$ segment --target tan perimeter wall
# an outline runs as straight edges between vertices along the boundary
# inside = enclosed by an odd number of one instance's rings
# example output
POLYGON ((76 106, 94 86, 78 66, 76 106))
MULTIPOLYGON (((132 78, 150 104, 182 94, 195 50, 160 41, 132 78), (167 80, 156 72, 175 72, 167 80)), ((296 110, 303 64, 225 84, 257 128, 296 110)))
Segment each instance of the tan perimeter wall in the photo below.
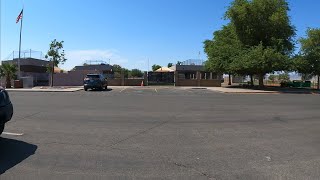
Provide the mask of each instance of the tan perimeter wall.
POLYGON ((203 80, 189 79, 180 79, 176 82, 176 86, 186 86, 203 87, 221 87, 221 82, 222 81, 213 79, 211 80, 207 80, 201 79, 203 80))
POLYGON ((95 73, 95 71, 89 72, 91 71, 71 71, 67 73, 54 74, 54 86, 81 86, 83 85, 83 81, 85 77, 88 73, 95 73))
POLYGON ((125 83, 124 86, 141 86, 142 80, 144 83, 144 85, 146 85, 146 81, 143 80, 145 79, 125 79, 125 83))
POLYGON ((206 80, 202 79, 201 81, 200 79, 200 86, 207 87, 221 87, 221 80, 213 80, 215 79, 210 80, 206 80))
MULTIPOLYGON (((81 86, 83 85, 83 81, 86 75, 90 73, 98 73, 95 71, 91 71, 93 72, 87 71, 71 71, 67 73, 55 74, 54 75, 54 86, 81 86)), ((108 79, 108 86, 140 86, 142 81, 144 81, 144 85, 146 85, 146 81, 143 79, 108 79)))
POLYGON ((180 80, 176 81, 175 85, 178 86, 198 86, 198 80, 192 79, 178 79, 180 80))
POLYGON ((146 85, 146 81, 143 79, 123 79, 125 80, 119 79, 108 79, 108 85, 111 86, 140 86, 142 81, 144 81, 144 85, 146 85))
MULTIPOLYGON (((83 84, 83 80, 88 73, 98 73, 95 71, 69 71, 68 73, 54 74, 54 86, 82 86, 83 84)), ((199 86, 208 87, 221 87, 221 81, 217 79, 180 79, 176 76, 176 86, 188 86, 201 87, 199 86)), ((140 86, 142 81, 144 81, 144 85, 147 85, 147 81, 145 77, 145 79, 141 78, 142 79, 108 79, 108 85, 111 86, 140 86)))
POLYGON ((108 86, 122 86, 122 79, 108 79, 108 86))

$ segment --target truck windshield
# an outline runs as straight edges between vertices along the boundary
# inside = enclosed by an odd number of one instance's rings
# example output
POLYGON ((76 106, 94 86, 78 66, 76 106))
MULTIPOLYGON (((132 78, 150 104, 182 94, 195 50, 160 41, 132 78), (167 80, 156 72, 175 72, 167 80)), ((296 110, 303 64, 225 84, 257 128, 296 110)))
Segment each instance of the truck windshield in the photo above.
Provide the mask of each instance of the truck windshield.
POLYGON ((98 75, 87 75, 86 77, 90 79, 99 79, 101 77, 98 75))

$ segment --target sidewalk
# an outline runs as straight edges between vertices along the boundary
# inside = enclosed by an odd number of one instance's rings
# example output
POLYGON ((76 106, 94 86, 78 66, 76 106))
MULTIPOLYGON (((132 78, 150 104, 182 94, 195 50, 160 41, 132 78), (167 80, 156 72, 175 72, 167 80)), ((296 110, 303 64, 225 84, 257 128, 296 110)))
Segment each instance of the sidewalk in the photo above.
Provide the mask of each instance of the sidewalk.
POLYGON ((239 88, 235 88, 217 87, 195 87, 177 86, 142 86, 144 87, 136 86, 109 86, 109 88, 113 88, 118 89, 116 88, 126 89, 131 88, 154 89, 154 88, 159 89, 168 89, 172 88, 181 89, 187 89, 185 90, 192 89, 204 89, 221 93, 230 93, 237 94, 235 93, 244 94, 278 94, 281 92, 275 91, 258 90, 239 88))
MULTIPOLYGON (((261 90, 253 89, 249 89, 238 87, 188 87, 160 86, 108 86, 109 89, 168 89, 172 88, 183 89, 204 89, 216 92, 230 94, 320 94, 320 91, 311 90, 305 89, 267 89, 261 90)), ((74 86, 70 87, 39 87, 29 88, 13 89, 15 88, 5 89, 9 92, 74 92, 83 90, 83 86, 74 86)))
POLYGON ((254 94, 278 94, 281 92, 274 91, 258 90, 249 89, 235 88, 218 87, 209 87, 206 89, 219 92, 224 93, 228 93, 237 94, 235 93, 244 94, 251 94, 249 93, 254 94))
POLYGON ((26 88, 18 88, 20 89, 11 88, 5 89, 9 92, 74 92, 78 91, 83 90, 83 87, 78 87, 78 86, 76 87, 42 87, 26 88))
POLYGON ((291 89, 293 88, 285 89, 278 88, 276 89, 268 88, 260 90, 258 89, 249 89, 238 87, 209 87, 206 89, 210 90, 223 93, 242 94, 320 94, 320 92, 315 90, 307 89, 291 89))

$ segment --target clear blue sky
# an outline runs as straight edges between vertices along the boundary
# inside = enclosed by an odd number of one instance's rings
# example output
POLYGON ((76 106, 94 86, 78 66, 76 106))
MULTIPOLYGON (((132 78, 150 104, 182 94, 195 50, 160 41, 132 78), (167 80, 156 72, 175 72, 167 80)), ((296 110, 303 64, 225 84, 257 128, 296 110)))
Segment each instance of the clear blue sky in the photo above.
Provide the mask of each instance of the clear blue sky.
MULTIPOLYGON (((82 64, 84 60, 99 59, 109 61, 113 64, 119 64, 128 68, 138 68, 146 71, 149 57, 150 65, 157 64, 165 66, 170 62, 174 62, 198 58, 200 50, 202 59, 207 59, 203 51, 203 40, 212 38, 212 33, 226 23, 222 16, 232 0, 82 0, 5 0, 1 0, 1 59, 6 58, 13 50, 18 50, 20 25, 15 22, 24 2, 24 11, 22 49, 40 50, 45 54, 51 39, 65 40, 65 48, 68 60, 62 67, 69 70, 76 65, 82 64)), ((290 14, 292 22, 297 27, 297 37, 302 37, 308 27, 319 27, 320 19, 320 1, 312 0, 289 0, 291 10, 290 14)))

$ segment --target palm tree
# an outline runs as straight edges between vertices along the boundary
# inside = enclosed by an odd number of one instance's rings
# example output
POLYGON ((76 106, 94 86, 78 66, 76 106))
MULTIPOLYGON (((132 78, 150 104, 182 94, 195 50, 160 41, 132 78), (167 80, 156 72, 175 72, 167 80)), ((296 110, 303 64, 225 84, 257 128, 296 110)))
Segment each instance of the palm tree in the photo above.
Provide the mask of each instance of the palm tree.
POLYGON ((6 79, 6 88, 11 88, 11 80, 15 78, 16 76, 17 68, 15 64, 13 64, 5 63, 4 65, 3 63, 1 67, 0 65, 0 75, 1 77, 5 77, 6 79))

